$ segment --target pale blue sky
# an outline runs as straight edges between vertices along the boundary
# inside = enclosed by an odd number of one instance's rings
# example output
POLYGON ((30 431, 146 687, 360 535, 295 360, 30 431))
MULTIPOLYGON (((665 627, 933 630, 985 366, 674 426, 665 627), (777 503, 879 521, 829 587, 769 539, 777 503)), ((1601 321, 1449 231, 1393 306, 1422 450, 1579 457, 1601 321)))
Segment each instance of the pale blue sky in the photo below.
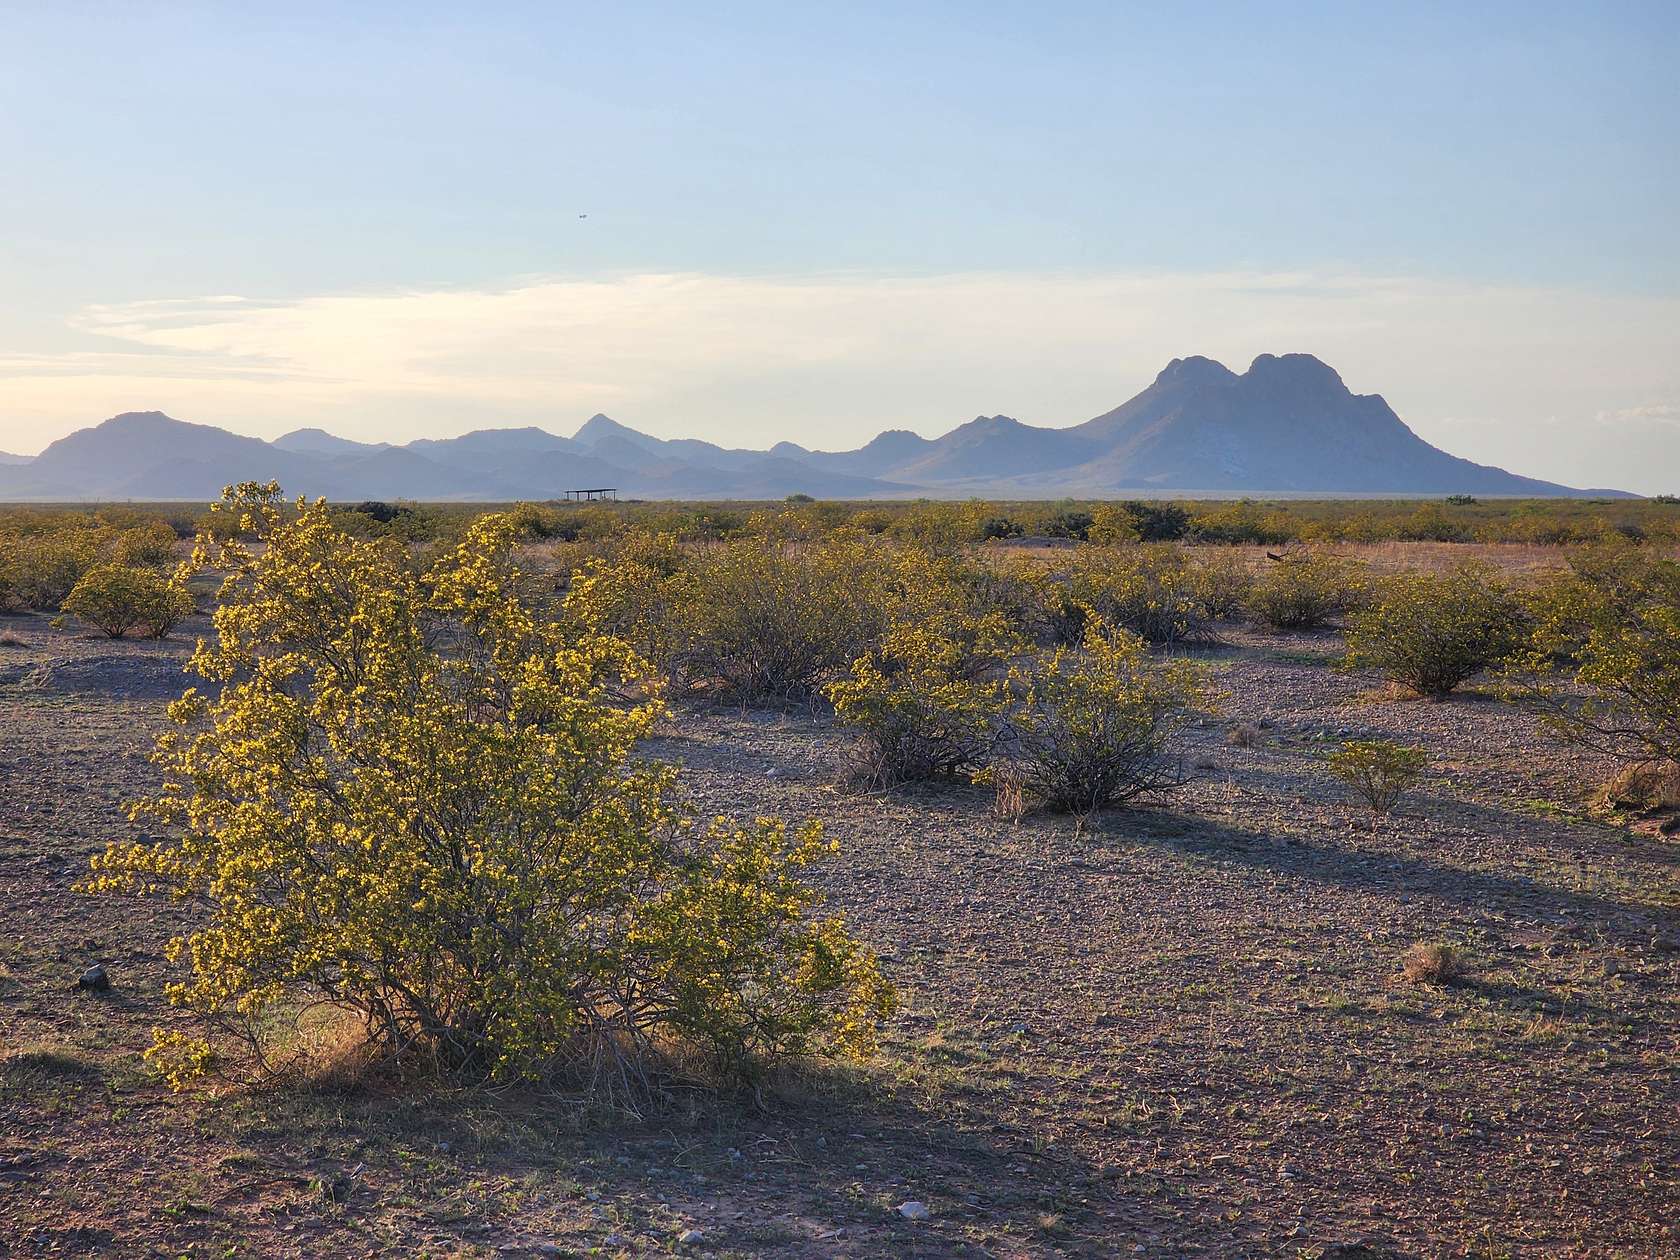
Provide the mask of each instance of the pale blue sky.
POLYGON ((893 423, 935 433, 981 410, 1072 424, 1144 386, 1165 354, 1315 350, 1364 391, 1384 393, 1431 440, 1533 473, 1624 482, 1666 460, 1680 483, 1680 158, 1680 4, 1374 5, 862 4, 317 5, 130 3, 1 5, 0 72, 0 448, 27 450, 120 408, 146 406, 267 436, 301 422, 396 439, 507 421, 568 430, 596 409, 651 430, 751 443, 786 435, 842 446, 893 423), (868 328, 869 286, 965 336, 926 334, 912 363, 868 328), (379 352, 339 344, 360 334, 345 318, 378 318, 379 352), (773 285, 785 345, 764 326, 763 284, 773 285), (952 290, 994 317, 950 307, 952 290), (1605 426, 1632 455, 1606 455, 1605 426))

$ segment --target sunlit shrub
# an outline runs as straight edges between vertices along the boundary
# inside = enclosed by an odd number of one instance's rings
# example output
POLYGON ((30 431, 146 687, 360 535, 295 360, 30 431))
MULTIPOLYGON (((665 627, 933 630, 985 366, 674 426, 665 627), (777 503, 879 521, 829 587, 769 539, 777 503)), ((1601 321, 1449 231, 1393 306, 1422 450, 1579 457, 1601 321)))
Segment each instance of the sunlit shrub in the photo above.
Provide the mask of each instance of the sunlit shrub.
POLYGON ((1196 511, 1190 520, 1189 533, 1198 542, 1230 544, 1276 545, 1294 541, 1300 536, 1300 527, 1286 511, 1244 501, 1224 504, 1196 511))
POLYGON ((1384 740, 1349 741, 1326 758, 1330 772, 1353 790, 1371 811, 1374 821, 1390 814, 1406 790, 1422 777, 1428 765, 1428 757, 1424 750, 1384 740))
POLYGON ((1194 582, 1202 612, 1206 617, 1218 620, 1234 619, 1242 615, 1248 605, 1254 584, 1254 573, 1240 553, 1224 549, 1202 548, 1194 556, 1194 582))
POLYGON ((1470 678, 1504 661, 1515 650, 1524 627, 1521 603, 1489 566, 1466 564, 1444 573, 1408 572, 1385 578, 1375 586, 1373 603, 1349 617, 1346 663, 1350 666, 1376 668, 1394 680, 1423 695, 1445 695, 1470 678))
POLYGON ((696 633, 700 591, 682 548, 673 535, 633 531, 610 545, 588 544, 593 552, 570 582, 565 599, 566 613, 593 632, 622 638, 666 679, 681 680, 696 633))
POLYGON ((1169 743, 1198 707, 1207 706, 1208 695, 1201 671, 1189 661, 1154 662, 1142 638, 1089 616, 1082 645, 1040 652, 1016 664, 1010 677, 1015 696, 1007 721, 1003 746, 1011 782, 1051 810, 1083 815, 1146 793, 1176 788, 1185 781, 1182 763, 1169 754, 1169 743))
POLYGON ((1126 546, 1081 548, 1068 570, 1056 618, 1059 639, 1070 644, 1083 638, 1085 612, 1090 610, 1111 626, 1124 629, 1156 644, 1171 644, 1208 635, 1209 627, 1199 575, 1182 548, 1173 544, 1161 543, 1126 546))
POLYGON ((11 607, 41 611, 57 611, 88 570, 98 562, 102 530, 77 528, 59 532, 17 535, 0 544, 0 595, 11 607))
POLYGON ((1538 705, 1564 733, 1617 755, 1642 759, 1680 760, 1680 560, 1618 541, 1574 555, 1568 570, 1539 585, 1528 600, 1534 628, 1510 672, 1520 694, 1538 705))
POLYGON ((119 565, 161 567, 172 563, 177 537, 174 529, 160 519, 144 525, 117 531, 105 552, 111 562, 119 565))
POLYGON ((891 995, 872 956, 835 919, 815 917, 817 895, 800 871, 827 850, 814 824, 791 832, 778 821, 694 826, 675 803, 672 771, 634 755, 663 709, 656 697, 627 706, 611 690, 644 667, 623 643, 535 615, 520 599, 511 522, 487 516, 433 569, 418 574, 393 542, 356 540, 335 527, 321 504, 284 516, 271 486, 230 490, 224 508, 261 547, 202 539, 195 560, 226 572, 212 640, 201 644, 191 668, 220 688, 216 699, 192 690, 173 706, 155 755, 166 785, 135 811, 178 837, 153 844, 116 843, 93 862, 89 891, 168 894, 200 903, 205 913, 167 951, 191 969, 167 994, 209 1023, 202 1036, 162 1033, 152 1057, 179 1082, 240 1036, 267 1050, 267 1029, 296 1009, 326 1003, 354 1013, 383 1054, 478 1078, 535 1077, 568 1065, 596 1074, 658 1038, 701 1047, 732 1072, 763 1055, 866 1052, 891 995))
POLYGON ((1472 538, 1473 532, 1465 522, 1450 515, 1440 503, 1428 502, 1419 505, 1396 529, 1396 537, 1408 540, 1450 542, 1466 542, 1472 538))
POLYGON ((919 546, 944 551, 949 551, 983 540, 983 527, 994 517, 986 504, 978 501, 953 502, 947 501, 924 501, 909 507, 892 521, 887 531, 891 536, 911 542, 919 546))
POLYGON ((1275 629, 1301 630, 1318 628, 1357 605, 1363 600, 1364 584, 1358 566, 1341 558, 1317 554, 1287 555, 1283 560, 1272 563, 1256 577, 1248 599, 1248 610, 1254 619, 1275 629))
POLYGON ((1121 506, 1116 504, 1100 504, 1093 508, 1090 514, 1090 520, 1085 532, 1085 539, 1098 546, 1115 546, 1143 541, 1134 517, 1121 506))
POLYGON ((1038 641, 1051 637, 1051 609, 1060 605, 1059 585, 1043 562, 1033 557, 1013 551, 998 555, 988 555, 957 568, 955 575, 960 588, 960 606, 977 618, 997 613, 1016 632, 1028 640, 1038 641))
POLYGON ((978 619, 950 613, 933 621, 894 625, 879 648, 855 660, 849 676, 825 688, 841 724, 859 735, 865 777, 880 785, 981 770, 993 745, 1008 695, 1003 676, 1009 659, 1025 646, 1000 614, 978 619))
POLYGON ((688 668, 696 678, 721 680, 728 691, 748 698, 797 698, 811 695, 822 681, 844 670, 881 637, 889 613, 878 597, 881 552, 853 536, 837 535, 811 544, 787 544, 771 539, 742 539, 708 553, 696 566, 697 615, 688 668))

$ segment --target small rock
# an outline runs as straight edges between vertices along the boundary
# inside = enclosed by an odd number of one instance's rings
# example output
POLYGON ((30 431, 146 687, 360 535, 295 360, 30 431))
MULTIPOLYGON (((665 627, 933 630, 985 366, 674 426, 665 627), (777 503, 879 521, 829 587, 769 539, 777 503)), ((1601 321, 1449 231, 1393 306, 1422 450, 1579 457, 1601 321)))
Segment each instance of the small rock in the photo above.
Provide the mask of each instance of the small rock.
POLYGON ((909 1200, 895 1208, 899 1215, 908 1220, 916 1221, 928 1219, 931 1214, 927 1206, 922 1201, 909 1200))
POLYGON ((100 964, 94 964, 86 969, 77 980, 77 987, 84 990, 95 992, 101 992, 108 991, 111 987, 111 982, 105 968, 100 964))
POLYGON ((689 1228, 684 1230, 678 1235, 677 1242, 681 1245, 694 1245, 703 1241, 704 1236, 702 1231, 696 1228, 689 1228))
POLYGON ((603 1240, 603 1245, 609 1247, 622 1247, 628 1244, 629 1239, 625 1236, 616 1232, 611 1232, 603 1240))

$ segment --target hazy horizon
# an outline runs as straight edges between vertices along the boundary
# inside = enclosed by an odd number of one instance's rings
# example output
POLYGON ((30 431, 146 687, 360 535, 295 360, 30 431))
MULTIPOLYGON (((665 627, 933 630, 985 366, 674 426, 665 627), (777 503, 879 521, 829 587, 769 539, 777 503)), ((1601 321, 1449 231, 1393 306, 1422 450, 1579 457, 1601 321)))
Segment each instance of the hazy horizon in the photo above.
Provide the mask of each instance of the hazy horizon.
POLYGON ((1455 454, 1551 481, 1653 492, 1680 489, 1680 166, 1679 11, 1665 4, 1429 6, 1214 6, 1191 15, 1074 4, 1031 14, 990 6, 832 10, 764 4, 704 15, 676 5, 463 12, 423 6, 224 11, 196 4, 139 4, 118 9, 15 10, 0 61, 0 124, 14 180, 0 204, 8 300, 0 306, 0 450, 26 455, 117 412, 151 410, 268 439, 300 426, 394 443, 488 427, 534 425, 567 435, 597 411, 654 436, 848 449, 891 427, 936 436, 981 413, 1061 428, 1104 412, 1145 388, 1168 359, 1201 353, 1241 371, 1258 353, 1315 353, 1359 393, 1381 393, 1417 434, 1455 454))

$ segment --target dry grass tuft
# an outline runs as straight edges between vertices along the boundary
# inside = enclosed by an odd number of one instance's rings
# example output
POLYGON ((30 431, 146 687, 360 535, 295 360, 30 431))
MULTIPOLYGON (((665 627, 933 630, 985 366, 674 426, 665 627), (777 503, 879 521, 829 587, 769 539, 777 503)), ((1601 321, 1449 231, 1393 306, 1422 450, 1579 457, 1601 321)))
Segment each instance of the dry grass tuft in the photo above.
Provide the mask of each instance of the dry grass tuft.
POLYGON ((1409 982, 1416 984, 1449 984, 1463 975, 1462 961, 1454 947, 1438 942, 1417 942, 1411 946, 1401 960, 1402 971, 1409 982))
POLYGON ((1004 762, 992 767, 990 776, 995 790, 993 813, 998 817, 1018 823, 1026 813, 1026 803, 1023 776, 1019 767, 1009 762, 1004 762))
POLYGON ((1609 781, 1602 790, 1604 802, 1615 810, 1647 813, 1664 812, 1680 809, 1680 763, 1662 760, 1647 760, 1627 766, 1609 781))

